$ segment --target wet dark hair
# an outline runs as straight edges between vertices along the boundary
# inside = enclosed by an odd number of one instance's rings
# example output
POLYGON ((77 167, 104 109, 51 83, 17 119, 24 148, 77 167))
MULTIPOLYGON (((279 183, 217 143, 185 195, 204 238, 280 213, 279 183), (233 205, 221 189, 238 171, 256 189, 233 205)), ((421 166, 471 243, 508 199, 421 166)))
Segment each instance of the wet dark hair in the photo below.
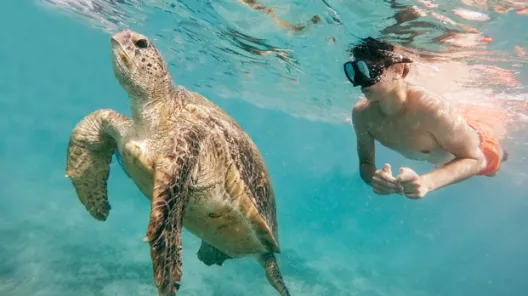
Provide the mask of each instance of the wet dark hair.
POLYGON ((362 38, 356 45, 349 49, 349 54, 353 56, 357 59, 373 61, 381 61, 385 60, 390 59, 390 53, 393 53, 394 49, 393 45, 387 42, 378 40, 371 37, 362 38))
MULTIPOLYGON (((413 60, 402 55, 394 52, 394 45, 391 44, 385 41, 375 39, 371 37, 366 37, 368 38, 363 38, 355 45, 348 50, 348 52, 354 60, 363 60, 383 64, 387 66, 398 63, 412 63, 413 60)), ((403 76, 406 76, 409 70, 409 66, 405 66, 403 76)))

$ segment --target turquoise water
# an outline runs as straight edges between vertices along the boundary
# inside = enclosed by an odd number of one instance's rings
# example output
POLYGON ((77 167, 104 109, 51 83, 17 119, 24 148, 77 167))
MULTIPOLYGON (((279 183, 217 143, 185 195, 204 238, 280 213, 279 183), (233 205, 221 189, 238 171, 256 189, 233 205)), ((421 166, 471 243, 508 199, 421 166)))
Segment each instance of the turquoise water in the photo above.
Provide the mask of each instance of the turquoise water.
MULTIPOLYGON (((528 196, 523 190, 527 180, 526 163, 527 132, 520 130, 508 137, 505 145, 511 152, 511 158, 496 178, 474 178, 431 194, 424 200, 412 201, 399 197, 376 196, 360 181, 355 151, 355 136, 347 119, 359 93, 344 82, 340 64, 346 59, 346 45, 354 40, 353 35, 378 34, 391 20, 373 22, 371 18, 389 18, 394 12, 384 3, 328 1, 344 25, 329 20, 332 12, 320 1, 265 2, 285 9, 284 16, 300 22, 317 13, 325 16, 321 25, 296 35, 277 28, 269 19, 233 1, 224 3, 204 1, 176 2, 172 13, 162 11, 171 5, 147 0, 150 6, 118 8, 125 14, 119 21, 158 39, 160 51, 170 60, 174 81, 205 95, 233 116, 256 142, 266 160, 276 191, 282 253, 279 257, 283 275, 292 295, 435 295, 521 296, 527 294, 528 254, 528 196), (229 43, 227 25, 255 38, 260 38, 276 52, 277 48, 292 49, 297 63, 287 63, 275 56, 254 56, 229 43), (327 42, 330 35, 336 37, 336 43, 327 42), (218 48, 230 48, 243 56, 218 48)), ((129 115, 127 97, 114 78, 110 64, 109 33, 113 28, 54 6, 44 6, 34 1, 4 0, 0 2, 0 106, 0 181, 0 295, 18 296, 35 295, 155 295, 148 245, 142 242, 146 230, 150 205, 114 161, 109 184, 109 197, 113 208, 107 222, 100 223, 91 218, 78 201, 70 182, 64 176, 66 146, 70 132, 79 119, 96 109, 111 108, 129 115)), ((230 260, 221 267, 207 267, 195 257, 200 241, 185 231, 184 239, 182 295, 276 295, 254 259, 230 260)), ((513 45, 528 46, 528 36, 522 29, 528 18, 509 13, 478 27, 496 40, 489 48, 510 51, 513 45)), ((423 172, 430 166, 409 161, 379 147, 377 163, 389 161, 393 167, 408 165, 423 172)), ((523 85, 527 85, 525 62, 502 63, 513 69, 523 85)), ((521 88, 505 97, 522 101, 526 97, 521 88)))

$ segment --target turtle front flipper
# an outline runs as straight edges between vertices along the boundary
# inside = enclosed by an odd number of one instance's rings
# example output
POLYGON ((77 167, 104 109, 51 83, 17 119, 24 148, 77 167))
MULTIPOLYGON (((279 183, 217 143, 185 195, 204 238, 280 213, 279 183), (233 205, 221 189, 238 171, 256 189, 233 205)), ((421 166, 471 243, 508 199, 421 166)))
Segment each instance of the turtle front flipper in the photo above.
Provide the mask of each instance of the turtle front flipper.
POLYGON ((190 177, 191 172, 197 162, 200 143, 193 132, 184 132, 179 134, 174 144, 173 154, 159 156, 155 163, 154 179, 150 218, 147 234, 147 239, 150 245, 151 255, 155 280, 160 296, 169 296, 174 295, 179 291, 182 275, 182 242, 181 235, 183 224, 184 206, 188 196, 190 177))
POLYGON ((284 282, 280 271, 275 257, 273 253, 267 253, 259 255, 258 259, 259 262, 264 269, 268 280, 271 285, 278 291, 281 296, 290 296, 289 292, 284 282))
POLYGON ((213 246, 202 240, 201 246, 198 252, 197 253, 198 259, 208 266, 215 264, 221 266, 225 260, 231 259, 231 257, 227 255, 213 246))
POLYGON ((90 114, 81 120, 72 131, 69 142, 67 152, 67 160, 66 177, 70 178, 80 201, 94 218, 98 220, 105 221, 109 213, 110 207, 107 196, 107 180, 109 176, 110 164, 116 146, 116 142, 121 135, 123 129, 132 123, 125 117, 112 110, 99 110, 90 114))

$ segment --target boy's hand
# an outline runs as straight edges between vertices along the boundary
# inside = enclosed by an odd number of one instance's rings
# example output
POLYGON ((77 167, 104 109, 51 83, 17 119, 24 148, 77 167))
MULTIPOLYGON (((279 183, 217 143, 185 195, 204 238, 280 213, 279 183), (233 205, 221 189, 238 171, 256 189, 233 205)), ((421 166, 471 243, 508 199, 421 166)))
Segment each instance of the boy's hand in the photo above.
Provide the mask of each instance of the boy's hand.
POLYGON ((383 168, 376 170, 373 176, 372 181, 372 185, 373 189, 376 194, 382 195, 395 194, 393 193, 399 194, 403 193, 403 188, 398 184, 396 179, 393 177, 390 164, 385 164, 383 168))
POLYGON ((396 179, 397 183, 403 187, 403 193, 407 198, 414 199, 418 199, 422 198, 426 195, 428 191, 427 187, 423 184, 422 179, 415 171, 409 168, 403 167, 399 170, 399 174, 396 179))

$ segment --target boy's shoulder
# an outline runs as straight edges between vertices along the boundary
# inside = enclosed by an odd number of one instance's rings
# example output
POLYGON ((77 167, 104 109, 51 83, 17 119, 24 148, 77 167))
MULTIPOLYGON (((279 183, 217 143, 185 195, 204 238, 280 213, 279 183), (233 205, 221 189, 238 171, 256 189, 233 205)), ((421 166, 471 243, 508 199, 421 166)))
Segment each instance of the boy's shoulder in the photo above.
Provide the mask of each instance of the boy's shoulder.
POLYGON ((441 96, 430 91, 422 87, 414 86, 408 89, 408 99, 411 104, 413 109, 423 114, 430 115, 438 113, 440 111, 447 111, 452 109, 452 108, 447 100, 441 96))
POLYGON ((421 123, 424 128, 434 130, 444 127, 446 123, 453 122, 459 118, 459 113, 456 107, 443 97, 421 87, 417 87, 409 90, 409 96, 411 103, 410 109, 412 109, 411 113, 413 118, 421 123))
POLYGON ((367 127, 368 126, 368 122, 372 120, 373 119, 372 112, 373 107, 372 109, 373 102, 370 101, 365 98, 362 98, 355 104, 352 110, 352 119, 353 125, 357 128, 363 129, 367 127))
POLYGON ((358 115, 365 112, 370 108, 371 104, 372 103, 365 98, 361 98, 353 107, 352 111, 352 115, 358 115))

